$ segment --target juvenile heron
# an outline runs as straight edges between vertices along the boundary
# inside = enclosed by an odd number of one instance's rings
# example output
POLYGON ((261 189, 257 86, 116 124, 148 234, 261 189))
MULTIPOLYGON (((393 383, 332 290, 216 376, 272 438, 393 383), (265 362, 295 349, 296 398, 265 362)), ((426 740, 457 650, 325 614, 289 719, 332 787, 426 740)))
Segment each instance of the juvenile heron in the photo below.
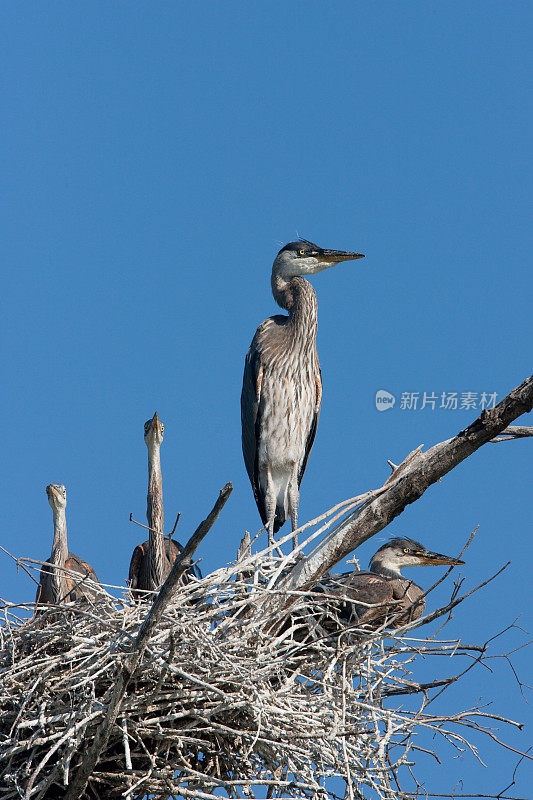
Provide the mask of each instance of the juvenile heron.
POLYGON ((100 583, 92 567, 76 555, 68 551, 67 538, 66 511, 67 498, 65 485, 59 484, 50 484, 46 488, 49 503, 53 512, 54 536, 51 555, 40 571, 40 582, 37 590, 36 603, 43 604, 56 604, 67 601, 92 600, 96 597, 96 591, 84 582, 80 583, 86 576, 95 583, 100 583), (73 577, 65 573, 64 569, 77 573, 79 577, 73 577))
MULTIPOLYGON (((302 276, 318 273, 340 262, 365 257, 359 253, 325 249, 306 240, 286 244, 279 252, 273 264, 271 283, 274 299, 289 315, 276 315, 267 319, 258 327, 246 357, 241 400, 242 446, 245 463, 261 518, 267 529, 269 547, 273 547, 274 535, 290 515, 293 532, 298 526, 299 488, 314 440, 320 411, 322 388, 316 341, 317 325, 317 301, 314 289, 302 276)), ((298 544, 294 536, 293 547, 298 544)))
MULTIPOLYGON (((164 537, 164 521, 163 494, 160 449, 163 439, 164 426, 156 411, 153 417, 144 424, 144 437, 148 452, 148 473, 147 518, 149 530, 149 539, 136 547, 132 554, 129 571, 129 583, 134 599, 143 598, 143 592, 134 590, 157 591, 168 576, 176 559, 184 549, 180 544, 164 537)), ((190 567, 182 577, 182 583, 188 583, 192 575, 201 578, 200 569, 190 567)))
MULTIPOLYGON (((420 543, 411 539, 402 537, 393 539, 378 549, 371 559, 369 571, 354 571, 338 575, 330 575, 323 579, 315 589, 340 599, 333 601, 337 615, 340 619, 352 624, 377 623, 382 624, 388 617, 390 621, 387 626, 396 628, 420 617, 424 613, 425 603, 423 596, 424 591, 412 581, 402 576, 401 569, 405 567, 428 565, 458 565, 466 563, 458 559, 428 550, 420 543)), ((327 620, 325 627, 329 627, 327 620)))

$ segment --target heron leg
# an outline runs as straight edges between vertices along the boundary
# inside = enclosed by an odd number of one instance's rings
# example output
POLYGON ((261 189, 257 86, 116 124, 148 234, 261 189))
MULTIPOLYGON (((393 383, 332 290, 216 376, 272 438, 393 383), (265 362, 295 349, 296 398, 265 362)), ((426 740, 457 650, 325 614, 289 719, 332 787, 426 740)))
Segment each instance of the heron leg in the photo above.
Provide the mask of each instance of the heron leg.
POLYGON ((274 484, 270 468, 267 466, 266 473, 265 512, 266 510, 267 524, 268 546, 271 554, 274 544, 274 526, 276 507, 276 496, 274 484))
MULTIPOLYGON (((298 483, 298 464, 294 463, 292 472, 288 488, 288 497, 289 511, 291 519, 291 524, 293 533, 298 527, 299 490, 298 483)), ((292 536, 293 550, 298 546, 298 534, 292 536)))

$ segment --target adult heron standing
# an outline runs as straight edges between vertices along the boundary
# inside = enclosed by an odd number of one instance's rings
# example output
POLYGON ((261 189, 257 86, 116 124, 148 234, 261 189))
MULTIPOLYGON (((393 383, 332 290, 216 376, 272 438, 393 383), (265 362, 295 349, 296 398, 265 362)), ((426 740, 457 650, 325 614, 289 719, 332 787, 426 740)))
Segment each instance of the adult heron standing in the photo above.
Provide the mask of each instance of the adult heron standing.
POLYGON ((46 487, 47 497, 53 512, 54 534, 51 556, 40 571, 40 581, 37 590, 36 603, 43 604, 57 604, 68 601, 93 600, 96 595, 96 591, 84 582, 88 578, 95 584, 99 582, 93 568, 86 562, 68 550, 67 537, 66 512, 67 497, 65 485, 59 484, 51 484, 46 487), (69 575, 65 570, 75 573, 80 577, 69 575))
MULTIPOLYGON (((176 559, 184 549, 180 544, 164 537, 164 521, 163 492, 160 450, 163 439, 164 425, 159 418, 156 410, 152 419, 148 420, 144 426, 144 437, 148 452, 147 520, 149 529, 149 539, 136 547, 132 555, 129 570, 129 583, 134 599, 143 597, 143 591, 157 591, 167 578, 176 559)), ((188 583, 192 575, 201 578, 200 569, 191 567, 182 575, 182 583, 188 583)))
MULTIPOLYGON (((315 437, 320 410, 322 391, 320 369, 316 344, 317 322, 317 299, 313 286, 302 276, 318 273, 340 262, 365 257, 359 253, 326 249, 306 240, 288 243, 279 252, 273 264, 271 283, 274 300, 290 314, 270 316, 258 327, 246 357, 241 400, 242 446, 245 463, 261 518, 267 529, 269 548, 273 547, 274 535, 290 515, 293 532, 298 528, 299 489, 315 437)), ((293 547, 297 547, 297 536, 293 536, 293 547)))

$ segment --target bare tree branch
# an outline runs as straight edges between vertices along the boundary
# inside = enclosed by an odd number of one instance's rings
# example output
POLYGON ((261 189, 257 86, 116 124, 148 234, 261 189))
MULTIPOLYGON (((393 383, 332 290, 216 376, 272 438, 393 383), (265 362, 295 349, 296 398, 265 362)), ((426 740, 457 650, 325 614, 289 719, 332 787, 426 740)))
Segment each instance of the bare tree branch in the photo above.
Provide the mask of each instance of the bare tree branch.
POLYGON ((491 442, 495 443, 505 441, 510 441, 516 438, 524 438, 533 436, 533 426, 509 426, 497 437, 492 439, 491 442))
POLYGON ((179 582, 182 575, 191 565, 194 553, 213 525, 233 490, 232 482, 228 482, 221 490, 213 508, 207 517, 198 527, 175 562, 169 576, 163 585, 146 619, 140 629, 134 647, 134 652, 140 648, 144 648, 172 599, 175 592, 179 587, 179 582))
MULTIPOLYGON (((33 576, 28 568, 23 564, 23 559, 15 557, 8 551, 4 547, 0 546, 0 550, 1 550, 9 556, 16 562, 17 566, 17 571, 19 566, 22 568, 34 583, 38 586, 40 585, 40 582, 33 576)), ((42 562, 43 564, 46 562, 42 562)))
POLYGON ((229 497, 233 488, 229 482, 223 487, 215 504, 209 515, 197 528, 176 560, 168 577, 158 594, 149 613, 140 628, 130 653, 119 669, 109 703, 106 715, 96 731, 92 744, 78 771, 73 778, 65 795, 65 800, 77 800, 84 792, 90 777, 98 762, 99 757, 107 743, 111 730, 114 725, 129 683, 141 659, 148 642, 178 588, 181 576, 191 564, 194 553, 211 528, 229 497))
POLYGON ((383 529, 410 504, 419 499, 429 486, 436 482, 482 446, 504 432, 512 420, 533 409, 533 376, 529 376, 521 385, 514 389, 491 410, 485 409, 477 419, 453 438, 435 445, 424 453, 418 448, 407 456, 403 463, 394 468, 379 494, 351 513, 327 534, 307 558, 298 562, 277 587, 285 591, 310 587, 335 565, 365 541, 383 529))
MULTIPOLYGON (((154 531, 158 533, 157 529, 143 524, 137 521, 133 517, 133 512, 131 512, 129 517, 129 521, 136 525, 145 529, 149 531, 154 531)), ((172 530, 169 534, 164 535, 164 538, 171 539, 176 529, 179 519, 181 515, 181 512, 178 513, 174 526, 172 530)))

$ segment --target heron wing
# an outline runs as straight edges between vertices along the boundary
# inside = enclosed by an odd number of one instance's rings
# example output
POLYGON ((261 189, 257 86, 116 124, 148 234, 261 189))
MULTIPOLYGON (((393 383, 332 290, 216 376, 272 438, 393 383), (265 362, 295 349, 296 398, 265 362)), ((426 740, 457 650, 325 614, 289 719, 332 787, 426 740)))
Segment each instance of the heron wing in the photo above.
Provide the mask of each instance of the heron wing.
MULTIPOLYGON (((68 557, 65 562, 65 568, 73 572, 79 573, 80 577, 87 577, 95 583, 100 583, 92 566, 79 557, 74 554, 69 552, 68 557)), ((79 585, 79 579, 65 574, 65 581, 69 595, 69 599, 76 600, 94 599, 96 593, 84 584, 79 585)))
POLYGON ((252 487, 255 498, 263 523, 267 523, 265 508, 262 496, 259 487, 258 464, 257 457, 260 426, 260 409, 261 386, 263 371, 263 365, 261 355, 256 343, 257 335, 253 341, 246 356, 241 397, 242 448, 246 468, 252 487))
POLYGON ((353 572, 336 575, 332 575, 320 583, 321 591, 339 598, 339 615, 343 618, 353 619, 354 615, 360 623, 371 621, 383 616, 390 604, 394 602, 393 584, 388 579, 371 572, 353 572))
POLYGON ((319 366, 315 376, 316 390, 315 408, 308 436, 306 442, 304 456, 301 463, 298 475, 298 486, 299 488, 307 465, 308 460, 316 435, 317 427, 320 413, 322 393, 321 371, 319 366))
POLYGON ((50 587, 50 578, 52 569, 50 565, 49 569, 43 565, 40 571, 40 580, 37 589, 35 602, 43 604, 53 602, 53 598, 50 587))
POLYGON ((419 618, 424 613, 425 607, 424 593, 422 589, 412 581, 404 578, 393 580, 393 586, 394 596, 396 600, 400 601, 398 610, 406 610, 403 614, 394 620, 393 626, 398 627, 419 618))
POLYGON ((147 552, 148 540, 135 548, 131 558, 129 570, 128 582, 131 589, 136 589, 138 585, 138 581, 142 562, 147 552))

